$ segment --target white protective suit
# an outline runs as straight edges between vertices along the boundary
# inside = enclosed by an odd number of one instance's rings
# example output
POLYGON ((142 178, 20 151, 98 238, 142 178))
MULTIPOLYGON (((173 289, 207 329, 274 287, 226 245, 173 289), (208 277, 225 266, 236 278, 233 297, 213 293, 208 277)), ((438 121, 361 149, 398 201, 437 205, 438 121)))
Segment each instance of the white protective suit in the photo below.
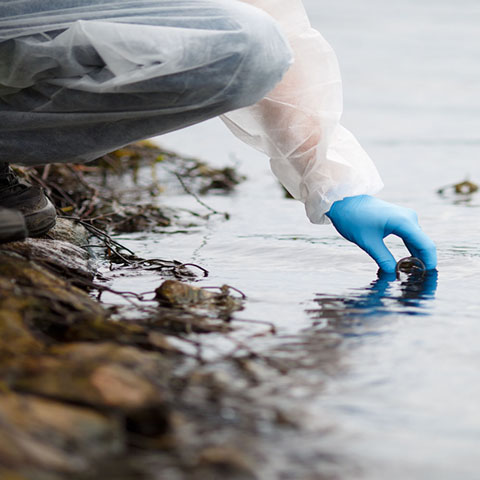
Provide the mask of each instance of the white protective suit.
POLYGON ((294 63, 278 86, 256 105, 229 113, 223 117, 226 124, 239 138, 270 157, 272 171, 293 197, 305 203, 307 215, 312 223, 328 223, 328 218, 324 215, 335 201, 345 197, 363 194, 374 194, 383 188, 383 184, 373 163, 352 134, 339 124, 343 106, 341 76, 334 51, 321 34, 312 28, 301 0, 242 0, 266 11, 279 22, 294 52, 294 63))
POLYGON ((51 162, 88 161, 129 142, 171 131, 223 114, 225 123, 239 138, 270 156, 273 172, 292 195, 305 203, 308 216, 313 223, 326 223, 325 214, 333 202, 347 196, 375 193, 383 186, 375 167, 352 135, 339 124, 342 108, 341 80, 334 52, 320 34, 311 28, 301 0, 190 0, 0 0, 0 161, 31 165, 51 162))

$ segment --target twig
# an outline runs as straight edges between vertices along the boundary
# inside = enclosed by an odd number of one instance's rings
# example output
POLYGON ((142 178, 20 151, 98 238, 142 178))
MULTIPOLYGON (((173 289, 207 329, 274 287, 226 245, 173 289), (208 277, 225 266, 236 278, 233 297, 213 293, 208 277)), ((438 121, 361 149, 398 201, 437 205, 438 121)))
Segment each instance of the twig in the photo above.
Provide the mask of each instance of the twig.
POLYGON ((231 219, 230 218, 230 214, 227 212, 220 212, 214 209, 201 200, 198 196, 198 195, 191 191, 185 183, 181 176, 176 172, 172 172, 176 177, 177 178, 187 194, 191 195, 198 203, 209 211, 213 214, 225 216, 223 217, 227 220, 231 219))

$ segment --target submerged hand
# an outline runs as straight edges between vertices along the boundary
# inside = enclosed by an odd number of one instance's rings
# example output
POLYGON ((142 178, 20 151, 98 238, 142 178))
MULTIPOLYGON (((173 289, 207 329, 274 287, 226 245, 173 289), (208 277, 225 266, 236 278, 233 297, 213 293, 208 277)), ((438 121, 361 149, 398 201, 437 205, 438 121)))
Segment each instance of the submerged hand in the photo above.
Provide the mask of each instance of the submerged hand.
POLYGON ((381 270, 388 272, 395 272, 396 261, 391 253, 384 244, 383 239, 391 233, 401 238, 412 255, 422 260, 428 270, 435 268, 437 263, 436 248, 434 244, 418 225, 417 215, 413 210, 391 204, 367 195, 361 195, 346 198, 333 204, 327 215, 339 233, 348 240, 356 244, 372 257, 377 263, 381 270))

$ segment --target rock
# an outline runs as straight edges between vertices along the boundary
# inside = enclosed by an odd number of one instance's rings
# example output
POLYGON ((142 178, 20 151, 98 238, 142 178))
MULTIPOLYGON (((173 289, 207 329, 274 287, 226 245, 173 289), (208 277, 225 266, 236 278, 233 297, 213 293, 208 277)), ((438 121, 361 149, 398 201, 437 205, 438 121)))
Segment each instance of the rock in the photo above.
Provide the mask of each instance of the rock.
POLYGON ((84 279, 88 281, 93 279, 94 275, 94 268, 90 261, 89 254, 81 248, 70 243, 58 240, 42 239, 38 238, 34 239, 28 238, 21 242, 14 242, 1 245, 0 251, 10 251, 22 256, 27 259, 41 265, 48 270, 64 278, 76 281, 80 281, 84 279))
POLYGON ((460 194, 471 194, 477 192, 479 189, 478 185, 468 180, 464 181, 454 185, 455 193, 460 194))
POLYGON ((35 466, 56 471, 71 472, 84 470, 99 459, 119 453, 124 449, 124 438, 119 420, 99 413, 89 409, 66 405, 57 402, 25 395, 8 394, 0 394, 0 464, 12 468, 24 468, 30 466, 35 466))
POLYGON ((170 361, 155 353, 143 352, 133 347, 120 346, 113 343, 92 344, 87 342, 51 347, 48 354, 36 357, 28 357, 17 361, 14 369, 10 374, 9 385, 12 389, 64 401, 106 409, 113 408, 125 413, 141 408, 165 405, 168 377, 172 365, 170 361))
POLYGON ((173 280, 167 280, 160 285, 155 291, 157 300, 162 304, 167 306, 176 307, 192 306, 211 303, 215 297, 215 293, 211 291, 191 286, 181 282, 173 280))
POLYGON ((162 306, 165 306, 180 309, 189 312, 224 320, 229 320, 234 312, 243 309, 242 300, 229 294, 231 288, 224 284, 217 292, 211 289, 199 288, 174 280, 166 280, 155 290, 156 298, 162 306))
POLYGON ((131 345, 139 345, 151 348, 152 343, 149 339, 150 330, 146 327, 132 322, 119 322, 100 317, 92 317, 80 322, 71 324, 57 335, 56 339, 60 341, 71 342, 96 341, 94 342, 105 341, 113 341, 117 343, 131 345))
MULTIPOLYGON (((5 480, 29 480, 31 479, 27 476, 22 474, 15 470, 5 468, 1 466, 0 467, 0 479, 5 480)), ((37 477, 37 479, 35 480, 57 480, 52 478, 54 477, 49 476, 48 478, 45 476, 40 476, 42 477, 37 477)))
POLYGON ((56 225, 48 233, 48 238, 65 242, 68 242, 79 247, 84 246, 88 244, 90 235, 87 229, 82 224, 66 218, 57 218, 56 225))
POLYGON ((254 471, 254 462, 243 452, 239 449, 232 446, 223 445, 221 446, 214 446, 208 447, 200 452, 196 468, 197 474, 205 469, 205 476, 199 474, 198 478, 223 478, 243 480, 254 480, 258 478, 254 471))
MULTIPOLYGON (((5 304, 0 309, 0 364, 9 359, 28 354, 32 355, 40 353, 44 349, 44 345, 34 337, 32 333, 27 327, 23 321, 21 312, 15 310, 16 304, 12 299, 12 310, 5 304)), ((2 279, 0 279, 0 291, 4 291, 2 284, 2 279)))
POLYGON ((37 264, 15 253, 0 249, 0 328, 12 335, 13 329, 17 329, 18 335, 15 341, 31 344, 32 336, 26 329, 34 333, 40 333, 54 337, 61 330, 72 324, 101 319, 105 319, 108 315, 100 304, 96 302, 83 291, 73 286, 68 282, 46 270, 37 264))
POLYGON ((217 332, 218 333, 227 333, 233 331, 233 327, 228 323, 221 319, 216 318, 212 318, 208 315, 204 315, 197 313, 187 312, 159 307, 156 315, 150 316, 149 321, 150 325, 163 331, 169 334, 187 334, 194 333, 205 334, 217 332))
POLYGON ((461 195, 467 199, 473 194, 479 191, 479 185, 475 183, 468 180, 468 179, 466 180, 452 185, 448 185, 438 189, 437 193, 443 196, 447 196, 450 194, 461 195))
POLYGON ((150 320, 152 325, 162 328, 167 332, 200 333, 222 332, 227 333, 233 330, 229 322, 234 311, 243 310, 242 300, 229 295, 230 287, 224 286, 217 291, 209 289, 195 287, 175 280, 165 280, 155 291, 156 295, 155 299, 159 302, 158 315, 150 320))

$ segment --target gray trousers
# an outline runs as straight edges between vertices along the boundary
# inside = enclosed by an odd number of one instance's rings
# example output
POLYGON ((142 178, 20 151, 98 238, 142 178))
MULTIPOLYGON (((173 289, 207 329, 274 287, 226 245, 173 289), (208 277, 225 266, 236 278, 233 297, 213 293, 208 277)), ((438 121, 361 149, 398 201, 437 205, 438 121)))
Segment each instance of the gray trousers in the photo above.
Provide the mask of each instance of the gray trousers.
POLYGON ((289 66, 291 54, 285 39, 274 21, 260 10, 234 0, 16 0, 0 2, 0 161, 29 165, 57 162, 86 162, 133 141, 166 133, 257 102, 278 83, 289 66))

